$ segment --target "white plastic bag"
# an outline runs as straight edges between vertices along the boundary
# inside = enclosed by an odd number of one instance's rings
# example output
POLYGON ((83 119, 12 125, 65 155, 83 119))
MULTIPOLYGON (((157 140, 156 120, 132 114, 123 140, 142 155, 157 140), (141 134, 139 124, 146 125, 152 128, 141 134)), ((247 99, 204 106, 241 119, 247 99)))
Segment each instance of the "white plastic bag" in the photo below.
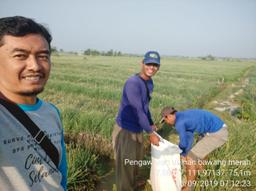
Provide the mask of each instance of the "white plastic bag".
POLYGON ((156 146, 151 144, 151 161, 152 159, 150 174, 150 181, 153 191, 180 191, 182 186, 181 177, 181 170, 180 155, 181 151, 177 144, 176 145, 164 139, 159 135, 157 134, 160 138, 159 146, 156 146))

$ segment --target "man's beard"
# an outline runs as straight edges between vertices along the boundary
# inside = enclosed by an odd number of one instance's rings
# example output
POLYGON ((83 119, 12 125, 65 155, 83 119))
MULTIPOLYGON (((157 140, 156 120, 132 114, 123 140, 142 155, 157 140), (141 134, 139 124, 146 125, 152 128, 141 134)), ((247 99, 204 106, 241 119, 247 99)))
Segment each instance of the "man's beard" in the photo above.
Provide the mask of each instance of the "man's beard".
POLYGON ((24 96, 28 96, 31 97, 36 96, 44 90, 44 88, 39 88, 41 89, 31 91, 29 92, 30 91, 26 92, 21 92, 20 94, 24 96))

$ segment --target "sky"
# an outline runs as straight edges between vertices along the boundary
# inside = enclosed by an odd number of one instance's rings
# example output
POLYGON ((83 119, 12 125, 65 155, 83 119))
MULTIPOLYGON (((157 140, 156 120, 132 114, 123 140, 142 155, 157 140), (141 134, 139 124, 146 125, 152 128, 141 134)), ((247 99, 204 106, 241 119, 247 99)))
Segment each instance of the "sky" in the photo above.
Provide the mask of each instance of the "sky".
POLYGON ((50 31, 53 37, 52 46, 65 51, 72 51, 81 52, 89 48, 101 51, 107 51, 111 49, 125 53, 138 54, 142 54, 149 50, 157 50, 161 55, 178 56, 187 56, 194 57, 211 55, 221 57, 248 58, 256 58, 256 0, 125 0, 44 0, 40 1, 32 0, 0 0, 0 17, 5 17, 17 15, 28 17, 46 26, 50 31))

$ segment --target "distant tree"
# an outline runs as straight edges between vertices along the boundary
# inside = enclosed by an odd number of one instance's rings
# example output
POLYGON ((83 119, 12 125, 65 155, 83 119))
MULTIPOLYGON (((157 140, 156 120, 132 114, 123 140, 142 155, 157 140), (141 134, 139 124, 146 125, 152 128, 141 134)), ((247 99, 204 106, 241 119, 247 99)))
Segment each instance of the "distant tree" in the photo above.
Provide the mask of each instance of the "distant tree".
POLYGON ((113 56, 113 50, 112 49, 110 50, 106 53, 106 56, 113 56))
POLYGON ((84 51, 84 55, 91 55, 91 49, 88 49, 84 51))
POLYGON ((117 56, 122 56, 122 55, 121 51, 118 51, 117 54, 117 56))
POLYGON ((84 51, 84 55, 89 55, 96 56, 101 54, 99 51, 91 49, 88 49, 84 51))
POLYGON ((58 51, 56 47, 51 47, 51 53, 54 53, 52 54, 57 53, 58 53, 58 51))
POLYGON ((122 54, 122 52, 120 51, 113 51, 113 49, 110 50, 106 52, 102 51, 101 52, 97 50, 93 49, 88 49, 84 51, 83 54, 86 55, 96 56, 100 55, 105 56, 121 56, 122 54))
POLYGON ((208 55, 207 58, 207 60, 215 60, 215 57, 211 55, 208 55))
POLYGON ((98 56, 96 55, 100 55, 100 52, 96 50, 92 50, 91 55, 98 56))
POLYGON ((206 57, 201 57, 202 60, 207 60, 212 61, 216 59, 215 57, 209 54, 210 55, 204 56, 206 57))

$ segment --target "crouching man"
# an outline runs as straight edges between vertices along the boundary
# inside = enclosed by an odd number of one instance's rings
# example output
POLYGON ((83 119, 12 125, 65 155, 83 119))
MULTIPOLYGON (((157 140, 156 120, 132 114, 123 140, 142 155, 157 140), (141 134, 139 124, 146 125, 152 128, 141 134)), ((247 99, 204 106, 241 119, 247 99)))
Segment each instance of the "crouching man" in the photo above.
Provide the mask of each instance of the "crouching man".
POLYGON ((182 189, 182 191, 192 191, 194 188, 194 182, 195 182, 198 170, 203 169, 202 162, 198 161, 205 159, 207 155, 224 144, 228 138, 228 132, 226 124, 217 116, 210 112, 205 110, 199 109, 190 109, 182 111, 178 111, 172 107, 164 107, 161 113, 162 118, 161 123, 165 122, 167 124, 171 126, 175 126, 176 131, 179 135, 180 143, 179 141, 179 146, 182 151, 181 156, 186 168, 186 175, 187 181, 185 185, 182 189), (195 132, 199 134, 202 138, 192 147, 194 140, 194 134, 195 132))

